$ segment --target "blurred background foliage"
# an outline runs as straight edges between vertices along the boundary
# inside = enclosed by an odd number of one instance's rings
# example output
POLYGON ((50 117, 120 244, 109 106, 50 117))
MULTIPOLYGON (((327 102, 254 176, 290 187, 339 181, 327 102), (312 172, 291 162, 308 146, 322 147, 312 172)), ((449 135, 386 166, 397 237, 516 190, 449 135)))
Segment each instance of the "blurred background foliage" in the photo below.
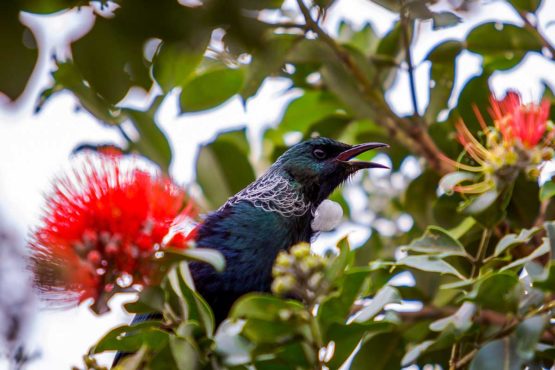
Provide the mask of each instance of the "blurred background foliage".
MULTIPOLYGON (((555 250, 553 184, 520 174, 492 199, 474 198, 473 213, 460 207, 465 195, 442 191, 438 186, 441 178, 457 169, 446 157, 457 160, 464 148, 457 139, 455 124, 460 118, 477 138, 481 128, 476 110, 486 116, 490 102, 489 80, 495 72, 516 69, 532 53, 553 62, 555 50, 537 22, 542 0, 506 0, 520 20, 517 24, 490 22, 477 25, 463 40, 446 39, 432 46, 421 60, 413 60, 419 25, 429 25, 438 32, 464 21, 481 1, 371 0, 399 16, 391 29, 381 36, 370 23, 354 28, 347 18, 332 32, 322 27, 334 4, 334 0, 295 1, 286 8, 281 0, 207 0, 203 1, 149 0, 11 0, 0 3, 0 50, 10 50, 0 61, 0 91, 13 101, 23 93, 38 57, 36 37, 20 20, 22 12, 47 15, 92 6, 96 17, 92 29, 71 43, 69 55, 56 55, 51 85, 43 91, 36 105, 37 113, 57 92, 70 91, 82 107, 101 123, 118 131, 125 142, 124 152, 145 155, 167 172, 172 162, 172 149, 158 121, 158 108, 168 95, 177 92, 180 112, 187 113, 213 109, 238 95, 246 105, 267 78, 285 79, 300 94, 286 106, 280 122, 263 133, 261 155, 256 159, 244 129, 226 132, 198 149, 195 179, 201 190, 205 212, 214 209, 250 182, 286 149, 292 138, 307 138, 317 134, 347 142, 384 141, 392 145, 386 154, 393 170, 386 177, 355 177, 347 189, 332 196, 344 207, 347 220, 370 231, 368 240, 351 252, 343 241, 336 256, 326 256, 325 275, 329 288, 315 305, 262 295, 249 296, 240 301, 217 333, 206 305, 187 287, 186 272, 175 269, 163 290, 142 292, 139 305, 127 307, 132 312, 180 303, 196 309, 176 308, 179 318, 169 332, 145 322, 140 328, 124 327, 111 332, 91 349, 91 355, 109 350, 138 351, 122 366, 126 368, 166 368, 168 362, 179 368, 280 369, 318 368, 397 369, 411 365, 437 364, 448 369, 549 369, 555 358, 553 318, 555 281, 553 255, 555 250), (413 114, 400 115, 387 95, 401 74, 407 74, 413 114), (481 71, 455 90, 461 53, 471 53, 481 57, 481 71), (416 91, 414 72, 416 63, 429 63, 428 98, 424 105, 416 91), (147 110, 121 106, 132 87, 149 91, 153 98, 147 110), (400 301, 414 303, 409 313, 394 309, 400 301), (396 275, 408 274, 414 283, 394 283, 396 275)), ((100 366, 90 357, 85 358, 88 369, 100 366)), ((545 85, 545 97, 553 101, 551 89, 545 85)), ((106 143, 86 143, 89 148, 106 143)))

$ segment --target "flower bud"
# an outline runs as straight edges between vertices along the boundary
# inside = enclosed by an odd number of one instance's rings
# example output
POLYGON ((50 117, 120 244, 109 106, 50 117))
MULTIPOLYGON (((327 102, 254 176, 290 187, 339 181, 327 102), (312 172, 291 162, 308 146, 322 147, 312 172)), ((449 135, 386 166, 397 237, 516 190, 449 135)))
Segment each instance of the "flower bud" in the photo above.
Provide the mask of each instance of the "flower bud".
POLYGON ((299 243, 291 248, 291 253, 295 258, 300 259, 304 258, 310 254, 310 245, 307 243, 299 243))
POLYGON ((286 275, 284 276, 280 276, 274 279, 274 280, 271 287, 273 292, 274 293, 278 295, 285 295, 291 292, 294 287, 296 283, 296 281, 294 277, 290 275, 286 275))

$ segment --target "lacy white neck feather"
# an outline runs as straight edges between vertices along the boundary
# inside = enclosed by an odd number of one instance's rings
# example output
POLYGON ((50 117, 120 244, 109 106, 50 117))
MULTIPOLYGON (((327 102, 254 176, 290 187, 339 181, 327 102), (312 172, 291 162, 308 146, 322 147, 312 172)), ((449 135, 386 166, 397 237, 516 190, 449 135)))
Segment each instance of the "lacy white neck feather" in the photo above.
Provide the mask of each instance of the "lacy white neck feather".
POLYGON ((269 212, 276 212, 285 217, 303 216, 311 207, 311 203, 305 199, 304 194, 292 185, 290 181, 279 173, 277 170, 270 168, 270 170, 257 180, 228 200, 221 208, 235 204, 241 201, 245 201, 249 202, 254 206, 269 212))

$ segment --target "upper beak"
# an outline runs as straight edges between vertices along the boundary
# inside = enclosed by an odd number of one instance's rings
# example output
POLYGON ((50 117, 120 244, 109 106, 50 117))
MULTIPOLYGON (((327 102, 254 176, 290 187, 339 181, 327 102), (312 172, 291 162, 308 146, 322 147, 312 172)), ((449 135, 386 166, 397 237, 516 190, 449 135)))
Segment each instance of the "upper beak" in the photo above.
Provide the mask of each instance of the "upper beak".
MULTIPOLYGON (((374 142, 376 143, 365 143, 354 146, 340 153, 336 158, 337 160, 341 161, 346 162, 360 154, 367 151, 379 148, 389 147, 389 144, 380 143, 374 142)), ((367 168, 381 168, 390 169, 386 166, 381 164, 371 162, 357 161, 350 161, 349 164, 356 170, 367 168)))

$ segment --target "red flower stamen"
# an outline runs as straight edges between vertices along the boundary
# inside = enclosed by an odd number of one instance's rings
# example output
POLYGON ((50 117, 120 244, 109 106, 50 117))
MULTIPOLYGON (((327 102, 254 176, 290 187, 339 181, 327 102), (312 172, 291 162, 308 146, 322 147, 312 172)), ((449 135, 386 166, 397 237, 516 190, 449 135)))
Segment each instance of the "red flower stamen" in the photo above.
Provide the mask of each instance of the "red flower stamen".
MULTIPOLYGON (((165 246, 164 237, 171 233, 178 216, 180 220, 195 217, 195 210, 191 202, 187 202, 184 190, 173 183, 168 177, 139 168, 137 160, 111 155, 88 155, 85 160, 70 174, 55 181, 52 193, 46 199, 47 207, 40 227, 33 235, 31 243, 33 265, 39 289, 53 298, 67 301, 82 301, 92 297, 96 302, 105 292, 112 292, 119 282, 126 281, 125 285, 146 284, 152 273, 152 254, 165 246)), ((172 247, 185 249, 193 236, 178 235, 172 239, 172 247)))
POLYGON ((502 135, 505 142, 509 144, 513 144, 515 140, 519 140, 524 147, 528 149, 535 147, 543 138, 547 128, 547 121, 549 116, 550 106, 549 100, 545 99, 538 105, 531 103, 527 105, 522 104, 520 95, 514 91, 509 91, 502 100, 497 100, 493 95, 490 97, 491 107, 489 111, 494 121, 496 127, 502 135))

